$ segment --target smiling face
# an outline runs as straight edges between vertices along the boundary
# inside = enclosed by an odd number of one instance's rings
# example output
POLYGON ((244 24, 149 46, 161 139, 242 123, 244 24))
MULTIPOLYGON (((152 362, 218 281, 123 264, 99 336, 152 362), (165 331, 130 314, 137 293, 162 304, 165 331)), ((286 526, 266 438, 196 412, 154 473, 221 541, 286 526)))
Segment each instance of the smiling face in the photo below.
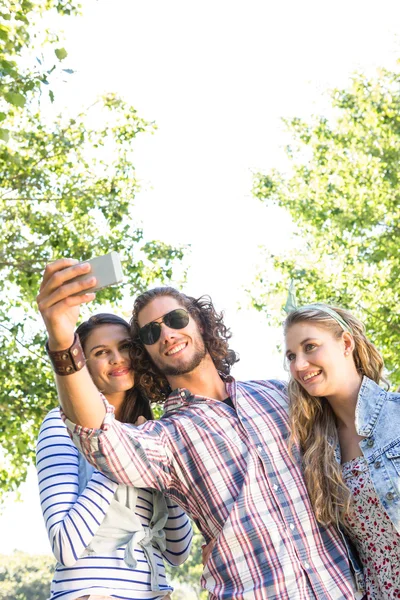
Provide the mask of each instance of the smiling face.
POLYGON ((109 324, 105 324, 97 327, 89 334, 84 344, 84 351, 87 361, 87 366, 91 376, 97 388, 104 393, 107 399, 115 405, 115 401, 119 404, 123 400, 126 391, 133 387, 134 381, 134 375, 130 365, 129 346, 130 346, 129 331, 123 325, 109 324))
MULTIPOLYGON (((200 364, 207 355, 207 351, 201 333, 197 324, 193 318, 189 315, 189 322, 187 326, 181 329, 171 329, 165 323, 161 323, 161 332, 160 337, 156 343, 144 346, 152 361, 165 376, 175 377, 193 372, 200 364)), ((139 328, 153 321, 161 322, 161 317, 177 308, 185 308, 174 298, 170 296, 158 296, 143 308, 138 315, 139 328)))
POLYGON ((291 376, 312 396, 329 398, 340 394, 345 382, 354 377, 355 369, 354 361, 349 359, 354 343, 351 335, 344 331, 338 339, 329 329, 313 324, 309 320, 291 325, 286 334, 286 358, 290 368, 291 376))

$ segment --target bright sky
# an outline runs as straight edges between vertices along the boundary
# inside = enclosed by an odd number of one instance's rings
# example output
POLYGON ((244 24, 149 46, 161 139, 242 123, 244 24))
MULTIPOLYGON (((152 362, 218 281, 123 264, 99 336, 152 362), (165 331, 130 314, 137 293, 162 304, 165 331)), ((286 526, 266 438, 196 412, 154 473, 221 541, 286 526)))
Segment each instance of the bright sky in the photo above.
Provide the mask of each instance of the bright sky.
MULTIPOLYGON (((279 118, 286 116, 305 116, 328 111, 327 89, 346 85, 352 72, 357 69, 370 73, 380 66, 392 68, 399 53, 400 2, 387 0, 375 1, 362 0, 321 2, 316 0, 284 0, 273 2, 265 0, 205 0, 194 2, 183 0, 97 0, 82 0, 84 15, 79 19, 61 21, 66 33, 65 46, 69 54, 64 66, 77 71, 57 95, 59 108, 70 111, 83 104, 87 107, 102 91, 116 91, 136 106, 140 115, 157 123, 158 132, 137 140, 135 165, 144 189, 137 198, 137 216, 143 222, 146 238, 191 245, 189 280, 185 288, 191 295, 210 294, 218 309, 225 309, 226 321, 235 333, 231 345, 240 352, 241 360, 233 373, 239 378, 265 378, 283 375, 281 358, 275 348, 281 334, 266 327, 264 316, 247 310, 237 311, 237 304, 247 302, 243 289, 251 286, 260 244, 266 244, 275 252, 289 243, 290 220, 278 210, 267 210, 251 196, 252 171, 284 166, 283 148, 287 140, 279 118)), ((22 488, 23 504, 9 503, 0 521, 0 552, 10 552, 15 548, 33 553, 50 552, 37 499, 35 473, 31 471, 27 485, 22 488)))

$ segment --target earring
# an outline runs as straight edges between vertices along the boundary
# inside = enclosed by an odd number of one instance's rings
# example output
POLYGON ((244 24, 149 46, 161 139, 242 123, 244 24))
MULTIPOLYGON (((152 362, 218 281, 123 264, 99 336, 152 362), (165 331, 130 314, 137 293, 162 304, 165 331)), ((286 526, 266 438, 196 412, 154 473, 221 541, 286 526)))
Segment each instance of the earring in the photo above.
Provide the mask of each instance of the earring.
POLYGON ((348 356, 349 355, 349 351, 347 350, 344 352, 345 356, 348 356))

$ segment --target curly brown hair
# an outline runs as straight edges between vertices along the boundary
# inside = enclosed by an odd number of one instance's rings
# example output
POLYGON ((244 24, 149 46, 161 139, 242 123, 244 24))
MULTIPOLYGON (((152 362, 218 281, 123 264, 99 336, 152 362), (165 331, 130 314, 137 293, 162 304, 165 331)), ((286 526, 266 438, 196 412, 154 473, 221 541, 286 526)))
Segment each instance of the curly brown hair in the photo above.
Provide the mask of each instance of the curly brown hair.
POLYGON ((177 300, 180 306, 186 309, 195 321, 202 333, 202 337, 206 348, 212 359, 217 370, 225 375, 229 375, 232 365, 239 360, 238 354, 228 347, 228 341, 231 336, 230 330, 226 327, 223 321, 223 313, 216 312, 210 297, 205 295, 197 299, 186 295, 171 287, 158 287, 143 293, 136 298, 130 323, 132 342, 131 356, 133 367, 138 383, 148 398, 154 402, 163 402, 170 393, 171 389, 165 376, 154 364, 139 337, 139 331, 138 316, 142 309, 157 297, 168 296, 177 300))

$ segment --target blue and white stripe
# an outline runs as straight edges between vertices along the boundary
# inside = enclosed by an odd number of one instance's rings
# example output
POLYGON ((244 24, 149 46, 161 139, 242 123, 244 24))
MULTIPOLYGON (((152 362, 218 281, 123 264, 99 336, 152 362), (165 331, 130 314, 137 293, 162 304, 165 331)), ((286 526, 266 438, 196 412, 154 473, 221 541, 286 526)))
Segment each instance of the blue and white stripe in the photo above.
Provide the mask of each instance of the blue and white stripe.
MULTIPOLYGON (((37 469, 42 510, 50 542, 57 564, 51 587, 50 599, 72 600, 87 594, 105 595, 128 600, 158 600, 172 589, 166 580, 163 559, 175 566, 182 564, 189 555, 192 537, 191 525, 185 513, 171 500, 167 499, 169 515, 165 528, 167 547, 163 555, 157 549, 155 553, 159 566, 159 585, 162 591, 157 593, 151 590, 150 568, 144 553, 140 548, 136 549, 137 566, 135 570, 128 568, 124 560, 124 546, 103 555, 87 555, 86 550, 101 524, 116 492, 125 487, 116 483, 98 471, 94 471, 84 490, 79 481, 79 455, 69 436, 65 425, 60 416, 60 412, 57 407, 47 415, 41 427, 37 444, 37 469)), ((153 495, 148 489, 140 489, 135 510, 144 528, 148 528, 153 512, 153 495)))

